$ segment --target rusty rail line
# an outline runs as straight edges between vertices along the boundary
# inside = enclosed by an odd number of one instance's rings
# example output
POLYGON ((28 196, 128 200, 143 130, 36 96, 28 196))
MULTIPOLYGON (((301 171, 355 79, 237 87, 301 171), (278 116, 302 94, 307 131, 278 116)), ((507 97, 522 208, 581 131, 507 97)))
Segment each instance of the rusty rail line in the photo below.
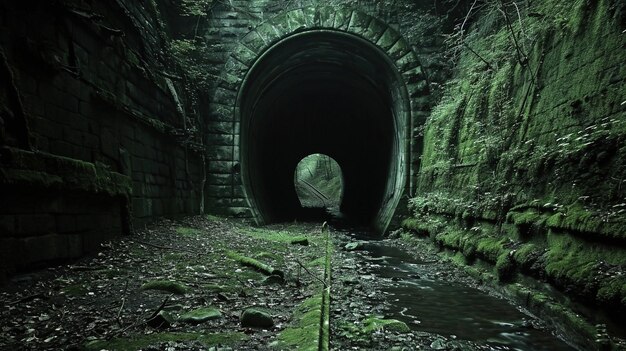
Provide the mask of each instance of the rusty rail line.
POLYGON ((305 185, 310 191, 310 192, 320 200, 321 200, 325 207, 326 206, 328 201, 329 203, 330 199, 330 198, 322 192, 309 182, 305 180, 302 179, 298 181, 300 182, 300 183, 305 185))

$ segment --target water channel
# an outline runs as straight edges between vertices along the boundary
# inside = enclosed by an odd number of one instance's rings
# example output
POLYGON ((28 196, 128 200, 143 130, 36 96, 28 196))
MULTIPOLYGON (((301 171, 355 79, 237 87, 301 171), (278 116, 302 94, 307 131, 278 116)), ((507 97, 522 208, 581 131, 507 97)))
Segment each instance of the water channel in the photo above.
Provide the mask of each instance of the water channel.
POLYGON ((414 331, 438 334, 451 339, 474 341, 492 350, 547 351, 575 350, 562 340, 547 331, 533 327, 532 317, 524 313, 507 301, 460 282, 433 274, 435 262, 426 262, 418 260, 401 248, 387 245, 382 241, 367 241, 357 253, 366 264, 371 275, 385 282, 382 292, 386 295, 385 317, 403 321, 414 331))

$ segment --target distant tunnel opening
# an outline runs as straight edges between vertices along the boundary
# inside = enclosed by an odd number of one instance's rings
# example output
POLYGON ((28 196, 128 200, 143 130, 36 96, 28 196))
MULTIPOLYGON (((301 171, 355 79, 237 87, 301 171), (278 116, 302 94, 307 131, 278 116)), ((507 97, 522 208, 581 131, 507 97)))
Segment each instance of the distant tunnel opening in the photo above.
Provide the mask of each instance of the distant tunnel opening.
POLYGON ((405 184, 406 138, 408 104, 404 85, 395 68, 385 53, 370 43, 353 35, 341 32, 316 30, 293 35, 270 48, 259 58, 246 77, 238 98, 241 127, 240 134, 242 178, 246 194, 259 223, 293 220, 302 209, 294 185, 293 176, 299 161, 312 153, 321 153, 332 157, 342 169, 344 182, 342 199, 340 207, 343 217, 353 223, 370 227, 379 232, 384 231, 392 216, 405 184))
POLYGON ((318 209, 322 209, 333 215, 340 216, 339 210, 343 196, 343 174, 339 165, 334 159, 327 155, 321 154, 313 154, 304 158, 298 163, 294 176, 294 185, 300 204, 303 208, 318 209))

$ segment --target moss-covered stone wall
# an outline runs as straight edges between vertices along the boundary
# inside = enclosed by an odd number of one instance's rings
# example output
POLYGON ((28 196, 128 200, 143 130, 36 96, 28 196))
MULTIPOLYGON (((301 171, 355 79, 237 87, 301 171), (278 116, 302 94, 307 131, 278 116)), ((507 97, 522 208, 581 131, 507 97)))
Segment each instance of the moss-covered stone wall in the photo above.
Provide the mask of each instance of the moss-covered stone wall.
MULTIPOLYGON (((409 45, 402 46, 401 55, 415 57, 419 65, 413 77, 408 81, 411 97, 411 117, 416 125, 422 124, 427 115, 432 92, 447 78, 445 61, 442 56, 443 33, 450 29, 454 18, 462 16, 465 1, 439 1, 435 3, 408 1, 351 1, 343 0, 321 1, 257 1, 236 0, 226 3, 208 0, 209 7, 188 16, 187 20, 181 20, 181 31, 172 46, 187 58, 194 57, 189 63, 198 73, 198 67, 205 69, 199 76, 206 81, 204 93, 209 103, 204 106, 205 130, 204 138, 209 164, 207 182, 207 206, 214 212, 245 217, 252 216, 251 205, 242 185, 241 173, 242 151, 239 132, 242 124, 235 116, 237 93, 245 74, 266 50, 279 39, 301 31, 315 29, 330 29, 357 35, 375 44, 388 27, 393 34, 384 38, 391 40, 390 46, 399 40, 409 45)), ((408 188, 414 185, 415 171, 418 167, 421 144, 416 136, 407 153, 408 163, 402 166, 410 173, 406 182, 408 188)), ((393 61, 397 60, 399 73, 404 73, 401 60, 390 55, 393 61)))
POLYGON ((463 252, 469 259, 480 258, 492 262, 504 281, 519 271, 549 281, 567 293, 598 305, 623 311, 626 307, 626 125, 626 49, 626 5, 620 0, 587 1, 549 0, 516 7, 506 2, 484 2, 470 16, 477 19, 469 29, 453 38, 450 53, 459 53, 455 77, 447 83, 441 100, 437 103, 424 128, 424 150, 417 188, 410 205, 415 216, 404 223, 407 227, 430 235, 440 244, 463 252))
POLYGON ((160 12, 170 6, 169 1, 59 1, 30 0, 0 3, 0 236, 1 258, 0 275, 37 264, 79 256, 94 249, 103 241, 159 216, 199 213, 202 206, 203 176, 204 164, 193 109, 181 82, 185 80, 167 53, 169 28, 160 12))

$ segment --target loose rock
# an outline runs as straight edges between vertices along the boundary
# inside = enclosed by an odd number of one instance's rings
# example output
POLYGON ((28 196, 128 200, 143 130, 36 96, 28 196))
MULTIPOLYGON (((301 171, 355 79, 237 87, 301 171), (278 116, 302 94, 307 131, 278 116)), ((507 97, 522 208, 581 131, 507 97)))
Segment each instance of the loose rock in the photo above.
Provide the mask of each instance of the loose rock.
POLYGON ((206 322, 212 320, 220 319, 222 316, 221 312, 217 309, 212 307, 208 307, 206 308, 202 308, 191 311, 184 314, 179 317, 179 321, 194 324, 198 324, 206 322))
POLYGON ((262 328, 268 328, 273 326, 274 324, 273 320, 270 314, 260 309, 256 308, 248 308, 241 314, 241 324, 243 327, 262 328))

